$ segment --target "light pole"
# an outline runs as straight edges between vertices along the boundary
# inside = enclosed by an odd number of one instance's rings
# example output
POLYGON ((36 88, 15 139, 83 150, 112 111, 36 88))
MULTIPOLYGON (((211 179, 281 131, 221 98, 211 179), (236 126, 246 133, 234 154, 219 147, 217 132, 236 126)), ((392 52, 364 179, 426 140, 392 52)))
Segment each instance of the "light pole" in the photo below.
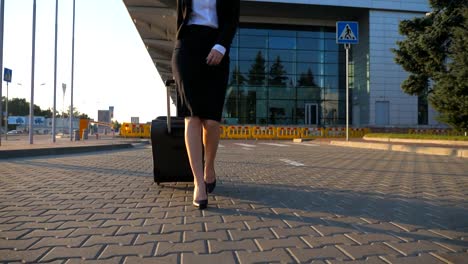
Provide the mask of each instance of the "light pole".
POLYGON ((55 143, 56 141, 56 100, 57 80, 57 43, 58 23, 58 0, 56 0, 55 25, 55 45, 54 66, 54 90, 53 95, 54 93, 53 100, 53 107, 52 126, 52 142, 55 143))
MULTIPOLYGON (((4 0, 1 0, 0 15, 0 128, 1 126, 1 122, 3 119, 2 102, 1 97, 2 99, 2 94, 3 74, 3 46, 4 26, 4 0)), ((0 147, 1 145, 1 132, 0 134, 0 147)))
POLYGON ((75 38, 75 0, 73 0, 73 21, 72 40, 72 62, 71 85, 71 97, 70 116, 70 141, 73 141, 73 135, 72 137, 73 129, 73 98, 74 78, 74 58, 75 38))
POLYGON ((5 140, 7 140, 8 124, 8 97, 9 99, 8 92, 8 82, 6 83, 7 85, 6 102, 6 104, 5 108, 6 106, 5 122, 5 140))
POLYGON ((34 0, 33 5, 33 18, 32 39, 32 56, 31 77, 31 98, 30 105, 29 126, 29 140, 30 144, 33 144, 33 128, 34 106, 34 84, 35 80, 34 76, 35 72, 35 44, 36 22, 36 0, 34 0))

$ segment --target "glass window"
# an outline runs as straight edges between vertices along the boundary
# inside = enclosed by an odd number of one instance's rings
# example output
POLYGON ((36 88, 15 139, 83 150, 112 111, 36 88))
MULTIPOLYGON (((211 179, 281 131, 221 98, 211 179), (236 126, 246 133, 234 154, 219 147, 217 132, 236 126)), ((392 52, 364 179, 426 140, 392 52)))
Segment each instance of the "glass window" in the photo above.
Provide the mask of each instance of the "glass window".
POLYGON ((242 60, 250 60, 254 61, 259 54, 260 52, 260 56, 264 59, 265 59, 266 53, 266 49, 250 48, 241 48, 239 54, 239 59, 242 60))
POLYGON ((295 59, 295 51, 293 50, 274 49, 273 49, 271 49, 269 50, 268 59, 270 61, 275 61, 278 56, 283 62, 293 62, 295 59))
POLYGON ((227 90, 225 108, 223 114, 223 122, 227 124, 278 124, 282 125, 297 124, 304 124, 305 103, 318 105, 319 124, 330 125, 342 124, 344 120, 344 92, 343 77, 344 65, 339 64, 343 63, 344 51, 343 47, 335 43, 335 27, 308 27, 306 31, 302 26, 301 29, 272 29, 240 28, 234 40, 230 55, 231 59, 228 92, 227 90), (263 60, 259 63, 256 59, 260 51, 263 60))
POLYGON ((297 41, 297 45, 298 49, 305 50, 323 50, 324 42, 324 40, 322 39, 304 38, 298 38, 297 41))
POLYGON ((322 62, 322 56, 323 52, 321 51, 308 51, 298 50, 297 53, 297 61, 300 62, 309 62, 311 63, 322 62))
POLYGON ((276 49, 295 49, 296 47, 296 38, 292 37, 269 37, 269 48, 276 49))
POLYGON ((247 28, 240 28, 238 31, 240 35, 250 35, 263 36, 267 36, 269 30, 265 29, 261 29, 247 28))
POLYGON ((268 38, 265 36, 254 36, 244 35, 240 35, 240 37, 239 46, 243 48, 249 47, 254 48, 267 48, 267 42, 268 38))

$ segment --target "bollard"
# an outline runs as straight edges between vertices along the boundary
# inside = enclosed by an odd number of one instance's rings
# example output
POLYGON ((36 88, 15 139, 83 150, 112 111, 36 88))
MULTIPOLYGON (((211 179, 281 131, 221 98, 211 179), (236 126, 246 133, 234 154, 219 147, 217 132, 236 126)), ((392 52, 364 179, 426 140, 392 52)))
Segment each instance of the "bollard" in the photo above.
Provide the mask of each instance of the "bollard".
POLYGON ((82 138, 83 140, 87 140, 88 138, 88 130, 86 129, 83 130, 82 138))
POLYGON ((79 141, 80 139, 80 137, 79 130, 73 130, 74 135, 74 139, 75 141, 79 141))

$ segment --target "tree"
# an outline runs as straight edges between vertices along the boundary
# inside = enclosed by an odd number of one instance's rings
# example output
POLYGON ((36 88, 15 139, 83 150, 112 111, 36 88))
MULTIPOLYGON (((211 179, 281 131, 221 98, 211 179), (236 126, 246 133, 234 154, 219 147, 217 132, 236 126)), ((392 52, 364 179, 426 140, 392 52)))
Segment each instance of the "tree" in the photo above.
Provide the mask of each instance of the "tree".
POLYGON ((235 66, 232 73, 231 84, 232 85, 244 85, 246 78, 241 74, 239 69, 237 65, 236 68, 235 66))
POLYGON ((444 122, 459 130, 468 130, 468 50, 467 46, 468 40, 468 2, 461 0, 429 0, 434 12, 425 17, 402 21, 400 25, 400 33, 407 38, 398 42, 399 49, 394 49, 395 61, 411 74, 402 84, 402 88, 405 93, 422 96, 427 95, 429 102, 440 114, 439 120, 444 122))
POLYGON ((313 74, 311 68, 308 68, 308 69, 307 73, 301 73, 300 77, 298 81, 298 86, 301 87, 316 87, 316 86, 313 74))
POLYGON ((266 73, 265 68, 265 60, 263 56, 261 51, 259 51, 256 56, 255 61, 251 66, 251 67, 248 74, 248 79, 249 77, 248 83, 249 85, 258 86, 263 86, 265 83, 265 77, 266 73))
POLYGON ((284 67, 279 56, 278 55, 275 61, 272 65, 270 69, 269 76, 269 85, 278 86, 285 86, 288 78, 289 77, 285 76, 287 72, 284 69, 284 67))

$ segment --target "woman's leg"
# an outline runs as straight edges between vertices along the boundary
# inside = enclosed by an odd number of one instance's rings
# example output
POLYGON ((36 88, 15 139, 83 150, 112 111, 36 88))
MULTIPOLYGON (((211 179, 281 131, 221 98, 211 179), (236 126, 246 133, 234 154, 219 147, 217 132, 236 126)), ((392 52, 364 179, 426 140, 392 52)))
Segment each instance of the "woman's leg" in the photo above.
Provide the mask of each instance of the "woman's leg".
POLYGON ((216 180, 215 176, 214 163, 218 146, 220 135, 220 131, 219 122, 212 120, 202 120, 203 128, 203 140, 205 155, 205 161, 204 178, 207 183, 212 183, 216 180))
POLYGON ((194 184, 195 186, 193 200, 195 201, 206 200, 207 198, 206 189, 204 181, 203 163, 202 150, 202 143, 201 139, 202 135, 202 121, 197 117, 186 117, 185 120, 185 140, 187 152, 194 177, 194 184))

